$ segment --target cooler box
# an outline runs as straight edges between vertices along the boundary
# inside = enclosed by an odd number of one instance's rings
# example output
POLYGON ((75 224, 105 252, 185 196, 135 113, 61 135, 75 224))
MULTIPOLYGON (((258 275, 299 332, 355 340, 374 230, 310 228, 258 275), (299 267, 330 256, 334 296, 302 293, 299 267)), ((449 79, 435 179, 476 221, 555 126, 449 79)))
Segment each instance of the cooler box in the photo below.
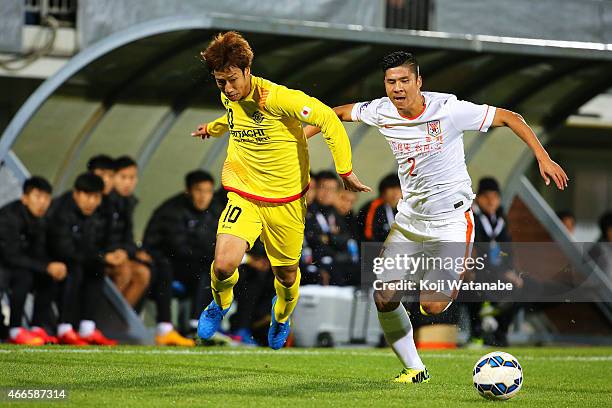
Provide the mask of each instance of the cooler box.
POLYGON ((352 287, 307 285, 300 288, 300 298, 293 314, 292 321, 292 327, 296 346, 303 347, 331 347, 336 345, 359 344, 378 344, 381 332, 377 319, 374 304, 370 294, 364 294, 352 287))

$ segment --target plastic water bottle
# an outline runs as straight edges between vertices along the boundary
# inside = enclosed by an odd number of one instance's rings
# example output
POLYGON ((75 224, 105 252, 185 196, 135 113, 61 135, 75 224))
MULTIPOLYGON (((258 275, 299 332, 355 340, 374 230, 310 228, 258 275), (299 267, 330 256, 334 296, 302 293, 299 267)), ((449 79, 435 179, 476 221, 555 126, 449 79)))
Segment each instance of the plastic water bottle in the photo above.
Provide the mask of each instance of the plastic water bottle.
POLYGON ((353 263, 358 263, 359 261, 359 246, 356 240, 354 239, 349 239, 347 243, 347 248, 350 256, 353 263))

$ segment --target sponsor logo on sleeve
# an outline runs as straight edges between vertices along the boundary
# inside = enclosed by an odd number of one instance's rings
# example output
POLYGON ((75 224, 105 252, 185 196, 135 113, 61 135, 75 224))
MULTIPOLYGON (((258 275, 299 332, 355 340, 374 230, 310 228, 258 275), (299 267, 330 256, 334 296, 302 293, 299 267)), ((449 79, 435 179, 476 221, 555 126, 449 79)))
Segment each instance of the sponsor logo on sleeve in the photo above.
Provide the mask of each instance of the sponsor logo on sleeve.
POLYGON ((305 118, 308 118, 312 110, 310 107, 306 106, 304 106, 301 111, 301 116, 305 118))
POLYGON ((359 108, 359 113, 362 114, 363 112, 371 102, 372 101, 369 101, 362 103, 359 108))

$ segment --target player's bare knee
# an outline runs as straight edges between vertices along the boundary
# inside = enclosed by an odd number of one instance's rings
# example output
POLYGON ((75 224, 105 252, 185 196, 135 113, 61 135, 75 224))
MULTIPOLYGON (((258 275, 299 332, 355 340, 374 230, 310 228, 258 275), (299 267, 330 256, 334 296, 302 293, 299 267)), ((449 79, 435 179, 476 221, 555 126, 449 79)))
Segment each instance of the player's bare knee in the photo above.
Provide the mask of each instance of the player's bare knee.
POLYGON ((447 307, 449 302, 442 302, 424 301, 426 302, 421 302, 420 305, 422 309, 426 314, 431 315, 436 315, 442 313, 447 307))
POLYGON ((295 282, 297 277, 297 273, 298 265, 278 266, 274 266, 273 271, 277 279, 283 286, 288 287, 292 286, 295 282))
POLYGON ((382 313, 390 312, 394 310, 399 306, 399 302, 395 302, 393 301, 381 291, 374 291, 374 299, 377 310, 382 313))
POLYGON ((238 265, 237 265, 229 259, 222 257, 218 258, 220 259, 215 259, 214 264, 213 270, 217 279, 224 280, 228 278, 233 275, 238 265))

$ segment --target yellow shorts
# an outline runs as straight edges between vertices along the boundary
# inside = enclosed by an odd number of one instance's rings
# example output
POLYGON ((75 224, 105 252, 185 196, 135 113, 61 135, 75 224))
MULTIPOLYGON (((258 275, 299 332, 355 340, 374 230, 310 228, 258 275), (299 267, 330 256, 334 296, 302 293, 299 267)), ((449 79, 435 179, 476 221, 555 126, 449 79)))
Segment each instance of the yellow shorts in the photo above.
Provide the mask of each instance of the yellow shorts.
POLYGON ((256 239, 260 236, 272 266, 285 266, 299 263, 304 236, 304 230, 306 210, 306 202, 305 197, 286 203, 272 203, 255 200, 243 197, 233 192, 229 192, 227 204, 219 219, 217 234, 230 234, 246 240, 251 248, 256 239))

